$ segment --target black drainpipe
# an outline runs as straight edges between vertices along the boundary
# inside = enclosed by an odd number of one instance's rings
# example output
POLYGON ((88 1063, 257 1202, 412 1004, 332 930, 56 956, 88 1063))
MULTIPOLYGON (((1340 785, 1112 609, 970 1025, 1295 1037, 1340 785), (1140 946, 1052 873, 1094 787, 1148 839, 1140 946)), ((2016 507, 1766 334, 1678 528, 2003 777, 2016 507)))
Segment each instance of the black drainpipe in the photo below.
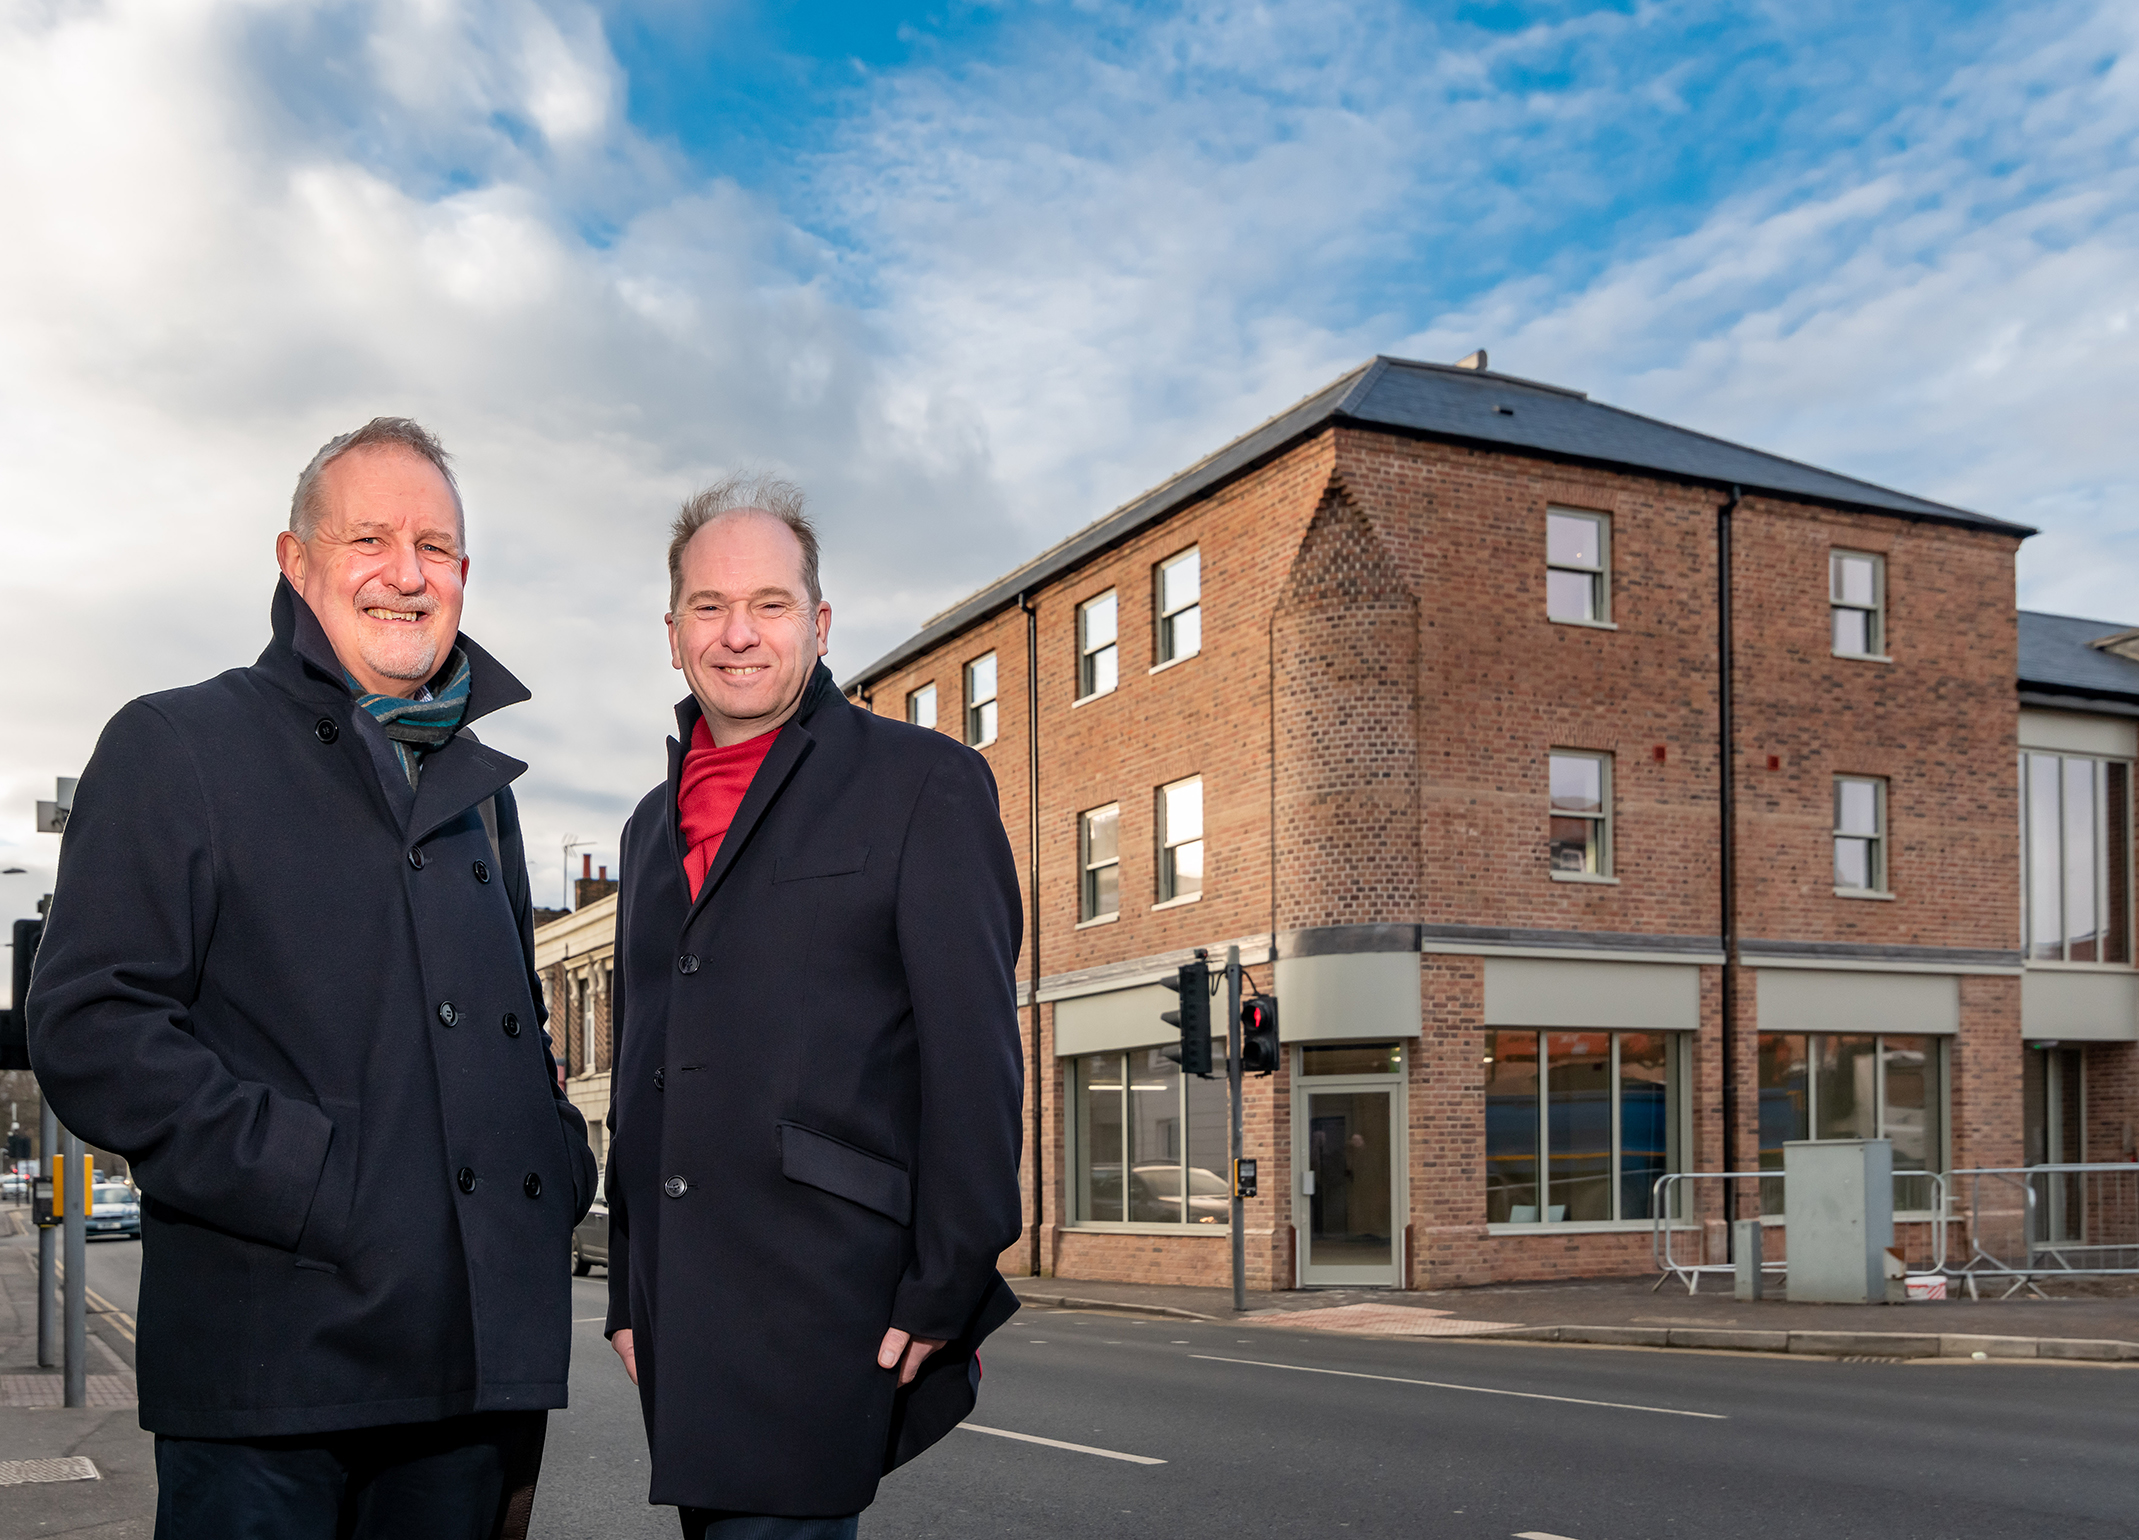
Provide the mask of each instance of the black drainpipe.
MULTIPOLYGON (((1721 1027, 1722 1171, 1734 1170, 1736 1115, 1735 1026, 1737 942, 1736 890, 1734 649, 1732 619, 1732 519, 1742 500, 1742 489, 1734 484, 1728 502, 1719 507, 1717 517, 1718 564, 1719 710, 1719 859, 1721 944, 1724 958, 1720 987, 1721 1027)), ((1727 1223, 1737 1218, 1736 1184, 1725 1182, 1724 1216, 1727 1223)))
POLYGON ((1028 1081, 1032 1123, 1031 1152, 1033 1215, 1030 1228, 1031 1276, 1041 1276, 1043 1251, 1041 1234, 1045 1185, 1043 1094, 1045 1082, 1042 1074, 1040 984, 1039 784, 1037 614, 1026 592, 1020 592, 1017 605, 1026 618, 1028 774, 1028 864, 1030 922, 1027 941, 1030 961, 1029 1009, 1031 1013, 1028 1081))

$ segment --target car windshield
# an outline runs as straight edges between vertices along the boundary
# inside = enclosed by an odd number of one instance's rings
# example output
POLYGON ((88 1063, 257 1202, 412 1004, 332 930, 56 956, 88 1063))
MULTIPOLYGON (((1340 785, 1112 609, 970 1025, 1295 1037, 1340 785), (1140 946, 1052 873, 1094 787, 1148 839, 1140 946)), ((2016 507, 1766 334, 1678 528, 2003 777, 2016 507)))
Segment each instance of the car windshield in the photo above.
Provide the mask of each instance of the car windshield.
POLYGON ((129 1203, 135 1201, 134 1191, 130 1187, 120 1184, 98 1185, 94 1190, 93 1203, 100 1205, 111 1203, 129 1203))

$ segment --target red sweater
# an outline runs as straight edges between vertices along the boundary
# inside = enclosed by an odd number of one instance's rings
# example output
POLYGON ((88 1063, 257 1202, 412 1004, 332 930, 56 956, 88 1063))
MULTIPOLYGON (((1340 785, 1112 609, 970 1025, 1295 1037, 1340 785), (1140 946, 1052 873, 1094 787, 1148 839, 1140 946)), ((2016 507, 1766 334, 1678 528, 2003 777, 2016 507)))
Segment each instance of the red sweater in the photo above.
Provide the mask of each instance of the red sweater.
POLYGON ((776 730, 728 747, 716 746, 703 717, 696 722, 680 774, 678 805, 680 824, 687 848, 684 863, 691 896, 695 900, 718 853, 722 841, 751 782, 778 734, 776 730))

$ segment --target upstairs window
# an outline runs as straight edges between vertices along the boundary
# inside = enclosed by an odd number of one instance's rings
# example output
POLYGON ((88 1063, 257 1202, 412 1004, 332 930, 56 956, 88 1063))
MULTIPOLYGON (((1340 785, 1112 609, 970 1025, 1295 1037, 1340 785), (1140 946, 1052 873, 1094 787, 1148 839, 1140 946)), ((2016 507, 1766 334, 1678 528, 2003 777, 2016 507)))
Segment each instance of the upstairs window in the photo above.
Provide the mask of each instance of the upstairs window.
POLYGON ((1877 555, 1836 550, 1830 555, 1830 593, 1833 653, 1843 656, 1882 657, 1885 651, 1884 602, 1884 559, 1877 555))
POLYGON ((1200 896, 1204 871, 1203 788, 1200 776, 1161 787, 1157 800, 1157 815, 1159 848, 1158 901, 1164 904, 1200 896))
POLYGON ((1610 773, 1611 755, 1557 750, 1549 756, 1549 866, 1554 877, 1611 876, 1612 859, 1610 773))
POLYGON ((1086 922, 1115 917, 1119 910, 1119 806, 1114 804, 1081 814, 1079 822, 1080 868, 1079 922, 1086 922))
POLYGON ((2121 761, 2031 751, 2020 755, 2026 954, 2030 960, 2127 964, 2131 962, 2131 765, 2121 761))
POLYGON ((1834 868, 1836 889, 1841 892, 1886 892, 1888 880, 1886 853, 1887 784, 1884 779, 1839 775, 1834 782, 1834 868))
POLYGON ((1607 515, 1551 509, 1547 518, 1547 582, 1548 616, 1550 620, 1600 624, 1609 623, 1609 566, 1610 521, 1607 515))
POLYGON ((991 652, 968 663, 964 668, 965 690, 965 721, 966 741, 970 746, 983 747, 995 741, 997 734, 997 654, 991 652))
POLYGON ((1117 616, 1117 594, 1111 590, 1080 605, 1077 610, 1078 660, 1077 697, 1083 699, 1114 691, 1118 682, 1117 616))
POLYGON ((1159 565, 1155 575, 1155 607, 1156 611, 1155 666, 1161 666, 1199 653, 1201 642, 1200 587, 1200 550, 1192 548, 1159 565))
POLYGON ((906 700, 906 720, 911 724, 931 729, 937 726, 937 693, 935 685, 931 683, 909 693, 906 700))

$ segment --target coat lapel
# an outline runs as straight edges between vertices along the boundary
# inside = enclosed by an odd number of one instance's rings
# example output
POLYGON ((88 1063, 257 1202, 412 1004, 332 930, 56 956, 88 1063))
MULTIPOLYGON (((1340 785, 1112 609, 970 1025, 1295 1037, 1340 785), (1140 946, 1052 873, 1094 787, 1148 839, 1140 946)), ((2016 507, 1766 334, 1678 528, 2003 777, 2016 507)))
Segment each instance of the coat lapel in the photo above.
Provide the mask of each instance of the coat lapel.
MULTIPOLYGON (((687 927, 716 889, 816 741, 805 725, 828 700, 846 705, 828 671, 820 661, 805 689, 803 702, 795 717, 784 724, 751 782, 684 922, 687 927)), ((671 769, 666 810, 676 868, 681 873, 684 851, 678 800, 683 756, 701 711, 695 699, 688 697, 676 708, 682 744, 671 739, 671 769)))
POLYGON ((791 720, 779 730, 778 736, 753 778, 720 845, 714 861, 685 921, 687 926, 720 885, 757 826, 781 792, 815 741, 798 720, 791 720))
POLYGON ((425 754, 408 829, 408 841, 414 845, 515 780, 527 767, 525 763, 462 734, 425 754))

